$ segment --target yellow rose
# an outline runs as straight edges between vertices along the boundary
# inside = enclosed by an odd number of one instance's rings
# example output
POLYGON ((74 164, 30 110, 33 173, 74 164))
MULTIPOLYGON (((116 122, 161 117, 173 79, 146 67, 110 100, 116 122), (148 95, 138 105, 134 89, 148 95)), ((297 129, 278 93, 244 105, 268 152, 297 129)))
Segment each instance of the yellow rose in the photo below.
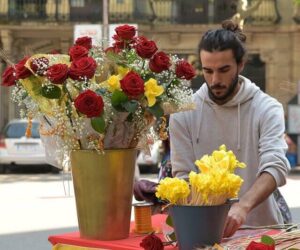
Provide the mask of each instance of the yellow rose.
POLYGON ((109 77, 107 81, 108 85, 108 89, 110 92, 114 92, 116 90, 120 90, 120 81, 119 76, 115 75, 113 75, 109 77))
POLYGON ((152 78, 151 78, 146 82, 145 83, 145 95, 148 101, 148 106, 151 107, 156 104, 156 97, 160 96, 164 91, 164 89, 163 87, 158 85, 156 80, 152 78))

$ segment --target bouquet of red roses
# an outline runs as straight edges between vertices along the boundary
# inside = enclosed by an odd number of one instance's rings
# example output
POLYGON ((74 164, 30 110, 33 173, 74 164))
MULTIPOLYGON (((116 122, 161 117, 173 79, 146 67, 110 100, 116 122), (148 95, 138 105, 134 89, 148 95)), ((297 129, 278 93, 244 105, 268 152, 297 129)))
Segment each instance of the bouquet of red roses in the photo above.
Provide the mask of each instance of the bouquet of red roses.
POLYGON ((196 75, 193 67, 186 61, 158 50, 156 43, 142 36, 137 36, 135 27, 128 25, 122 25, 115 29, 114 42, 113 46, 106 49, 100 46, 92 46, 92 40, 88 37, 78 38, 70 49, 68 54, 38 54, 26 57, 16 64, 12 64, 7 67, 2 76, 2 86, 14 86, 13 98, 19 105, 23 107, 21 116, 30 118, 39 117, 41 121, 41 134, 48 142, 53 144, 57 154, 64 155, 74 149, 88 149, 102 151, 106 149, 144 147, 150 137, 155 138, 162 134, 163 126, 153 129, 153 121, 169 113, 192 109, 194 105, 192 101, 192 92, 188 87, 189 81, 196 75))

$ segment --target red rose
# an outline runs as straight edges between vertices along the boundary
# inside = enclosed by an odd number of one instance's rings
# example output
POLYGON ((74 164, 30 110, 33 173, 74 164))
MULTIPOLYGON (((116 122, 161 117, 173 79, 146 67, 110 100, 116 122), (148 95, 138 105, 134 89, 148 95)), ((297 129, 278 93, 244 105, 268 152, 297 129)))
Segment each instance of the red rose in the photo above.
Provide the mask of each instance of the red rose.
POLYGON ((1 85, 4 86, 11 86, 15 85, 17 79, 16 77, 16 73, 14 67, 15 66, 11 66, 7 67, 4 71, 2 75, 2 80, 1 85))
POLYGON ((76 38, 75 45, 79 45, 84 47, 88 50, 90 50, 92 47, 92 38, 87 36, 83 36, 85 37, 79 37, 77 40, 76 38))
POLYGON ((124 41, 117 41, 113 43, 113 47, 120 51, 129 47, 127 45, 124 41))
POLYGON ((126 24, 124 25, 119 26, 115 29, 117 36, 118 34, 118 37, 124 40, 130 40, 135 36, 136 32, 136 28, 133 26, 131 26, 126 24))
POLYGON ((151 70, 152 71, 156 73, 160 73, 164 70, 167 70, 170 66, 171 65, 169 56, 163 52, 158 52, 151 58, 149 63, 149 67, 151 70))
POLYGON ((17 79, 24 79, 32 75, 32 72, 26 67, 25 66, 26 63, 29 57, 26 57, 24 58, 15 65, 16 71, 16 75, 17 79))
POLYGON ((41 57, 39 58, 34 58, 30 63, 30 67, 32 70, 32 71, 41 76, 43 76, 46 70, 48 69, 49 65, 49 60, 45 57, 41 57))
POLYGON ((176 71, 175 71, 178 78, 187 79, 185 80, 190 80, 196 75, 195 70, 192 65, 188 63, 188 62, 184 60, 180 60, 176 65, 176 71))
POLYGON ((46 73, 47 78, 53 83, 56 84, 61 84, 67 79, 68 75, 68 66, 65 64, 56 64, 49 67, 46 73))
POLYGON ((72 62, 72 63, 69 70, 69 76, 74 80, 84 80, 85 77, 89 79, 90 79, 94 76, 97 66, 96 62, 93 58, 89 57, 84 57, 72 62))
POLYGON ((80 113, 84 114, 89 118, 94 117, 98 117, 102 114, 104 106, 104 103, 102 97, 98 95, 94 92, 90 90, 86 90, 78 95, 75 100, 74 104, 76 108, 80 113))
POLYGON ((263 243, 253 241, 252 240, 248 246, 247 246, 246 250, 275 250, 275 245, 267 245, 263 243))
POLYGON ((136 50, 137 54, 143 58, 151 58, 155 53, 158 49, 154 41, 148 40, 146 38, 142 37, 141 36, 138 40, 137 38, 136 50))
POLYGON ((84 57, 87 57, 88 55, 88 50, 84 47, 83 46, 75 45, 76 46, 72 46, 69 50, 69 54, 72 62, 73 61, 74 61, 84 57))
POLYGON ((122 80, 120 81, 121 87, 121 88, 123 91, 125 93, 131 98, 135 99, 140 95, 144 93, 144 82, 142 78, 136 73, 132 71, 130 71, 130 72, 126 74, 122 80))
POLYGON ((141 247, 146 250, 163 250, 164 248, 164 246, 161 239, 152 233, 144 238, 143 239, 141 243, 140 242, 140 247, 141 247))

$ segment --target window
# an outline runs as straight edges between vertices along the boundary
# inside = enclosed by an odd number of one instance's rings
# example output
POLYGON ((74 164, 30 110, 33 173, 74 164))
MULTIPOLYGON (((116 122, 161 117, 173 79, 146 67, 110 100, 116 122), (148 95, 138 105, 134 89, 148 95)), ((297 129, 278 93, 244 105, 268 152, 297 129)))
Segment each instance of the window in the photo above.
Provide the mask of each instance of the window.
MULTIPOLYGON (((25 136, 27 125, 27 123, 23 122, 19 123, 13 123, 9 124, 7 128, 6 127, 5 136, 7 138, 20 138, 24 136, 25 136)), ((34 138, 38 138, 40 137, 39 132, 39 123, 33 122, 32 127, 32 133, 31 137, 34 138)))
POLYGON ((85 5, 85 0, 71 0, 70 3, 71 7, 84 7, 85 5))

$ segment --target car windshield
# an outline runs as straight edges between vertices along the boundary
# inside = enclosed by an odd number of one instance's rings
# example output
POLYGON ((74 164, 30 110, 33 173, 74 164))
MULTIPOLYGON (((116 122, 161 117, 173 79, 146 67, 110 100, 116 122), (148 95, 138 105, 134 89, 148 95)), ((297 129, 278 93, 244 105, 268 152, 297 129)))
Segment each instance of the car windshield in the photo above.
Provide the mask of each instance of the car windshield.
MULTIPOLYGON (((13 123, 9 124, 5 132, 5 137, 8 138, 20 138, 24 136, 25 136, 27 125, 28 124, 23 122, 21 123, 13 123)), ((33 138, 40 138, 39 131, 39 123, 35 122, 32 123, 31 136, 33 138)))

